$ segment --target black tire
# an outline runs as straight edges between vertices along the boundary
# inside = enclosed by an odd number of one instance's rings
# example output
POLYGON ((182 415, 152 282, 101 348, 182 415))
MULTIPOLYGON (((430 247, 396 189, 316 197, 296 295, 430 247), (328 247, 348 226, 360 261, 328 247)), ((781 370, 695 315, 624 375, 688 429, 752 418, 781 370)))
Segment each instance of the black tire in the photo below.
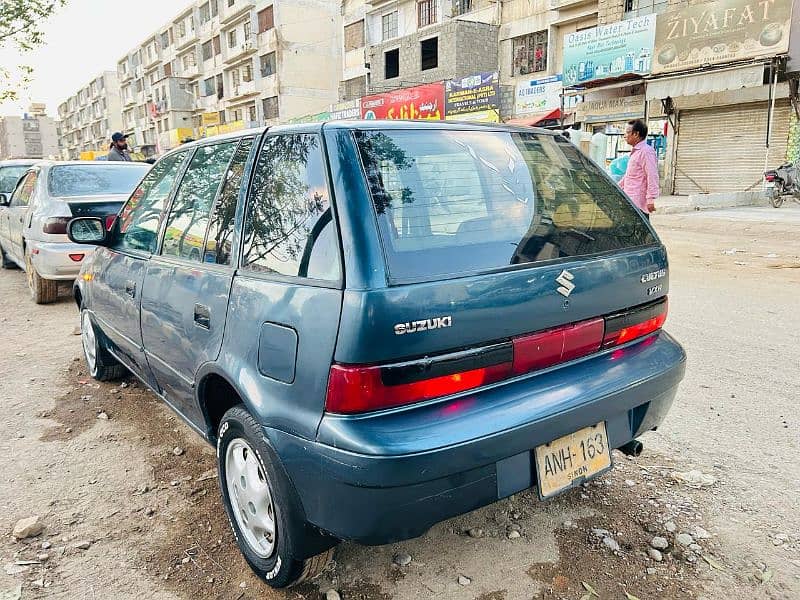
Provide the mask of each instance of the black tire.
POLYGON ((121 379, 128 374, 126 367, 118 362, 105 348, 102 343, 103 338, 102 333, 96 326, 88 310, 81 309, 81 337, 85 360, 90 376, 99 381, 107 381, 121 379))
MULTIPOLYGON (((298 497, 276 454, 264 439, 261 428, 243 405, 238 405, 226 412, 221 421, 218 434, 217 453, 220 484, 225 509, 239 548, 249 566, 262 579, 273 588, 284 588, 315 577, 324 570, 332 558, 336 541, 314 531, 307 523, 298 497), (229 449, 234 453, 241 450, 254 451, 246 456, 248 460, 255 460, 259 482, 269 490, 265 504, 269 504, 274 525, 274 536, 262 536, 272 550, 261 551, 250 542, 240 523, 251 514, 241 507, 241 501, 232 500, 228 480, 229 449)), ((244 495, 243 487, 233 493, 244 495)), ((240 479, 233 475, 232 485, 240 479)), ((253 507, 252 516, 257 515, 253 507)))
POLYGON ((55 302, 58 296, 58 281, 46 279, 40 276, 33 265, 30 255, 26 253, 25 259, 28 284, 32 298, 37 304, 49 304, 55 302))
POLYGON ((19 266, 12 260, 8 256, 0 243, 0 258, 3 269, 15 269, 19 266))
POLYGON ((779 208, 783 205, 784 199, 782 195, 777 194, 772 196, 770 200, 771 204, 774 208, 779 208))

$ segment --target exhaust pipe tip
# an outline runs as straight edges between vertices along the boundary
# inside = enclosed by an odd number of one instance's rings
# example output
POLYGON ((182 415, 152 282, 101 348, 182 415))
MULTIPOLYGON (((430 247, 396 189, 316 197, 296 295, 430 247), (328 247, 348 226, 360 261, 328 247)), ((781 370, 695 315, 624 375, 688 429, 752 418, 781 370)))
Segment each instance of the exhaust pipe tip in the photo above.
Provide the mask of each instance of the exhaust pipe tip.
POLYGON ((627 455, 631 456, 636 457, 640 456, 643 450, 643 443, 636 439, 634 439, 619 448, 620 451, 627 455))

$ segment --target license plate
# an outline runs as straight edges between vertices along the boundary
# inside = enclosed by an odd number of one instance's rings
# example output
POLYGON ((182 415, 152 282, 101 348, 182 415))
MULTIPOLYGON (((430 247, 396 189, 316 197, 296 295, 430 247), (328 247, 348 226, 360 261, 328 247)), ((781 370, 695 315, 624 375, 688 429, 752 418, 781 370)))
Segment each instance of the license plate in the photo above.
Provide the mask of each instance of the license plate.
POLYGON ((611 467, 611 455, 608 445, 605 422, 601 422, 595 425, 585 428, 538 447, 534 451, 536 462, 539 494, 542 499, 549 498, 577 485, 590 478, 603 472, 611 467))
POLYGON ((773 182, 767 181, 764 185, 765 188, 770 189, 775 187, 775 183, 776 182, 772 181, 773 182))

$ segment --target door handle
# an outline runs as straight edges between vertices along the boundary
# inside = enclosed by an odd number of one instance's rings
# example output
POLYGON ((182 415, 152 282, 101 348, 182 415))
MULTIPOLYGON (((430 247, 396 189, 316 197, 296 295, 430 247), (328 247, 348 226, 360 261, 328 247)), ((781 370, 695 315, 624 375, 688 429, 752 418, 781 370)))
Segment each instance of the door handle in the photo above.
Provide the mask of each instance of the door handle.
POLYGON ((209 307, 199 304, 194 304, 194 321, 196 325, 205 329, 210 330, 210 311, 209 307))
POLYGON ((130 280, 125 282, 125 293, 131 297, 131 298, 135 298, 136 292, 136 282, 130 280))

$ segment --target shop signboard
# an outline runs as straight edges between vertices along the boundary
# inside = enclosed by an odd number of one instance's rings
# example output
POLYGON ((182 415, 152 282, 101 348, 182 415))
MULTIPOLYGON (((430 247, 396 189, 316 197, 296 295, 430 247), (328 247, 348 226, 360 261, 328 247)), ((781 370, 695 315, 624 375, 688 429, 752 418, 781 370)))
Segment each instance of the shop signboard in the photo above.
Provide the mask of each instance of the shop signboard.
POLYGON ((719 0, 712 3, 693 4, 659 15, 655 37, 653 73, 665 73, 691 69, 707 65, 774 56, 788 52, 792 17, 792 0, 719 0))
POLYGON ((499 72, 483 72, 459 79, 447 80, 445 84, 445 109, 446 119, 453 120, 500 122, 499 111, 499 72))
POLYGON ((623 121, 643 117, 646 99, 644 95, 631 96, 605 99, 584 101, 578 104, 576 108, 576 120, 588 123, 623 121))
POLYGON ((330 120, 346 120, 361 119, 361 113, 360 98, 352 101, 342 102, 331 105, 329 113, 330 115, 330 120))
POLYGON ((656 16, 651 14, 571 33, 564 35, 563 62, 564 86, 572 87, 593 81, 620 77, 624 75, 634 74, 643 75, 651 72, 653 50, 656 26, 656 16))
POLYGON ((363 119, 399 119, 440 120, 444 119, 444 109, 445 103, 443 82, 427 84, 410 88, 400 89, 381 94, 361 98, 361 113, 363 119))
POLYGON ((330 114, 327 110, 319 113, 311 114, 293 118, 287 120, 285 124, 298 124, 307 123, 322 122, 326 121, 330 119, 330 114))
POLYGON ((207 112, 201 114, 201 122, 202 126, 207 127, 216 126, 220 125, 220 116, 219 112, 207 112))
POLYGON ((514 111, 514 115, 522 115, 552 111, 561 107, 561 95, 563 91, 562 75, 559 74, 544 78, 523 81, 518 83, 516 87, 514 111))

